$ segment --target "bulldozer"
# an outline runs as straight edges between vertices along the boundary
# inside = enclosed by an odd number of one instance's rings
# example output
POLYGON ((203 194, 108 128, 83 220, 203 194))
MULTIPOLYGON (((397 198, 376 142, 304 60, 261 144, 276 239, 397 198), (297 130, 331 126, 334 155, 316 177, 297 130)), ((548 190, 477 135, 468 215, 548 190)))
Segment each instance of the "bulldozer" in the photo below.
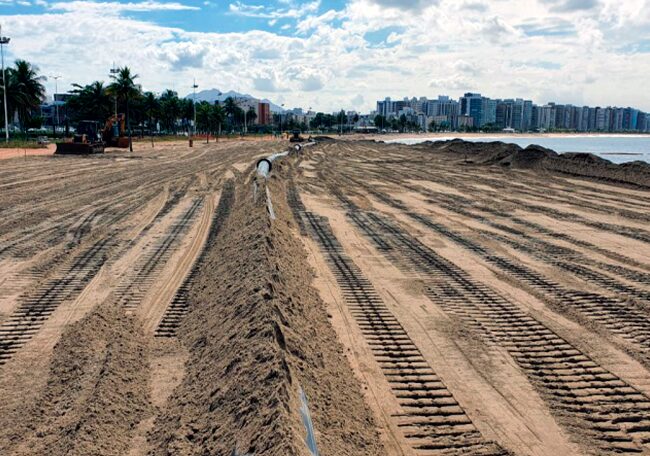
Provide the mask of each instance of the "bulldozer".
POLYGON ((106 147, 128 148, 129 144, 129 140, 125 133, 125 114, 118 114, 110 117, 105 123, 102 130, 100 122, 94 121, 80 121, 78 125, 74 136, 71 141, 58 142, 55 154, 90 154, 103 153, 106 147))
POLYGON ((290 138, 290 142, 293 143, 298 143, 305 142, 305 140, 301 135, 301 131, 299 130, 292 130, 292 135, 290 138))
POLYGON ((104 152, 105 146, 101 136, 100 123, 95 121, 80 121, 74 135, 71 141, 60 142, 56 143, 56 149, 55 154, 98 154, 104 152))

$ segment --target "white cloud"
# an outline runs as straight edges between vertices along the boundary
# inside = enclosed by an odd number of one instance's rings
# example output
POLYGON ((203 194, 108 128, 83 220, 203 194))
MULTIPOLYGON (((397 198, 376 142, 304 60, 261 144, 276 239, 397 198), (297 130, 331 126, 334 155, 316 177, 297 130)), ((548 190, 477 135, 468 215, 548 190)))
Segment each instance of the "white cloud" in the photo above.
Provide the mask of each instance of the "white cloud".
POLYGON ((230 14, 273 21, 279 29, 297 32, 292 36, 255 30, 238 33, 192 32, 129 17, 129 12, 195 8, 188 2, 134 1, 127 3, 78 1, 53 3, 47 14, 3 15, 3 33, 12 37, 9 59, 23 57, 37 64, 45 74, 62 74, 66 84, 105 80, 112 62, 133 67, 145 89, 157 91, 170 87, 185 95, 190 92, 194 77, 202 88, 215 87, 266 96, 296 106, 332 111, 342 108, 374 109, 374 100, 390 96, 395 99, 406 96, 435 96, 442 92, 456 97, 466 91, 478 91, 490 97, 529 97, 541 103, 549 101, 598 105, 631 105, 650 111, 650 93, 644 90, 650 65, 647 43, 650 38, 650 0, 600 0, 601 8, 590 9, 568 8, 568 0, 505 0, 489 3, 484 0, 441 0, 437 2, 408 2, 407 8, 394 8, 385 0, 352 0, 340 10, 325 10, 313 1, 284 0, 271 7, 245 3, 231 3, 230 14), (68 64, 72 55, 77 65, 68 64))
POLYGON ((277 8, 243 3, 239 1, 229 4, 229 10, 231 14, 247 17, 270 19, 291 18, 301 18, 308 14, 316 12, 320 5, 320 0, 316 0, 310 2, 301 4, 297 6, 293 5, 293 1, 289 3, 287 8, 277 8))
POLYGON ((147 1, 123 3, 115 1, 90 1, 77 0, 66 2, 57 2, 51 3, 49 7, 53 10, 73 12, 77 11, 82 12, 98 12, 108 14, 115 14, 123 12, 171 11, 190 10, 199 10, 200 8, 176 2, 171 2, 147 1))

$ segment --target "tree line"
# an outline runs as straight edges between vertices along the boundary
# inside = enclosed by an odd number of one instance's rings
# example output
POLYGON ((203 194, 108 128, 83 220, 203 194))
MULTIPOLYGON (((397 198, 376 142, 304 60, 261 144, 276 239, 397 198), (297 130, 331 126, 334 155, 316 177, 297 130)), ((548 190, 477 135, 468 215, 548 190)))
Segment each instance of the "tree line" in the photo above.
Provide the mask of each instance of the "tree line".
MULTIPOLYGON (((70 96, 62 107, 66 127, 73 126, 81 120, 91 120, 103 123, 116 112, 125 114, 129 136, 134 130, 141 135, 159 131, 172 134, 192 131, 195 108, 192 99, 179 97, 176 91, 166 90, 159 94, 143 90, 137 82, 139 76, 126 66, 116 70, 108 84, 103 81, 95 81, 87 85, 73 84, 70 96)), ((45 98, 44 76, 40 75, 38 67, 24 60, 16 60, 13 66, 6 69, 7 104, 9 121, 17 117, 21 129, 25 132, 30 128, 41 127, 40 107, 45 98)), ((245 112, 234 98, 230 97, 221 102, 210 103, 203 101, 196 103, 196 130, 200 133, 219 134, 223 131, 230 132, 273 128, 254 125, 257 115, 252 107, 245 112)), ((309 123, 299 122, 291 115, 273 114, 274 125, 283 130, 298 130, 349 131, 359 119, 358 113, 350 117, 343 110, 335 114, 317 113, 309 123)), ((376 128, 404 131, 419 130, 419 126, 403 117, 388 119, 378 114, 374 119, 376 128)), ((0 110, 1 117, 4 111, 0 110)))
MULTIPOLYGON (((2 83, 0 86, 0 103, 4 103, 5 95, 2 90, 6 87, 7 116, 10 122, 17 116, 21 126, 25 131, 32 126, 34 118, 34 114, 40 106, 45 96, 45 88, 43 84, 46 78, 38 74, 38 68, 26 61, 20 59, 15 61, 14 65, 5 69, 4 74, 0 73, 0 80, 2 83), (7 81, 2 81, 4 76, 7 81)), ((4 128, 5 121, 4 117, 5 109, 0 109, 0 118, 4 128)))

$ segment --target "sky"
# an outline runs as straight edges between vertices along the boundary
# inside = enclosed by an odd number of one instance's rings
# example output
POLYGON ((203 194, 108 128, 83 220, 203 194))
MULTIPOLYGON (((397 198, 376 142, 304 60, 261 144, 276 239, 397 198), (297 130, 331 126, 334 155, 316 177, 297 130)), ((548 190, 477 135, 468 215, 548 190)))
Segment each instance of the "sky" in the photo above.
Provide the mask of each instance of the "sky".
POLYGON ((50 77, 45 84, 50 94, 55 88, 53 76, 59 76, 59 92, 67 90, 72 83, 86 84, 96 80, 107 80, 112 65, 131 67, 143 89, 159 92, 169 87, 183 96, 191 92, 194 78, 200 89, 234 90, 287 105, 331 112, 342 109, 366 112, 375 108, 377 99, 446 95, 456 98, 466 92, 478 92, 491 98, 522 97, 542 104, 550 101, 595 106, 631 106, 650 112, 650 0, 180 0, 172 1, 150 0, 0 0, 2 34, 11 38, 4 60, 26 59, 39 67, 41 74, 50 77))

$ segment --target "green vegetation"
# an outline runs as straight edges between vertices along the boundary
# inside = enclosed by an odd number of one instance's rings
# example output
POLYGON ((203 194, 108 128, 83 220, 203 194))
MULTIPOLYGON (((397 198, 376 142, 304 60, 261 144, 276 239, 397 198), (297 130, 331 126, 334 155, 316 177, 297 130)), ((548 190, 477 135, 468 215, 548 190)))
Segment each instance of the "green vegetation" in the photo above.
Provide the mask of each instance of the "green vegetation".
POLYGON ((10 139, 10 142, 0 141, 0 149, 14 149, 12 148, 21 149, 35 149, 46 148, 46 145, 40 144, 36 140, 22 139, 10 139))
MULTIPOLYGON (((6 92, 8 117, 11 119, 17 114, 22 130, 25 131, 35 125, 40 125, 39 121, 32 122, 38 117, 38 109, 45 95, 45 89, 43 82, 46 78, 38 75, 38 68, 24 60, 16 60, 14 66, 10 67, 5 70, 6 82, 6 92)), ((0 109, 0 119, 3 126, 4 124, 4 109, 0 109)), ((3 100, 3 93, 2 88, 5 84, 0 84, 0 101, 3 100)), ((0 80, 2 80, 2 74, 0 74, 0 80)))

